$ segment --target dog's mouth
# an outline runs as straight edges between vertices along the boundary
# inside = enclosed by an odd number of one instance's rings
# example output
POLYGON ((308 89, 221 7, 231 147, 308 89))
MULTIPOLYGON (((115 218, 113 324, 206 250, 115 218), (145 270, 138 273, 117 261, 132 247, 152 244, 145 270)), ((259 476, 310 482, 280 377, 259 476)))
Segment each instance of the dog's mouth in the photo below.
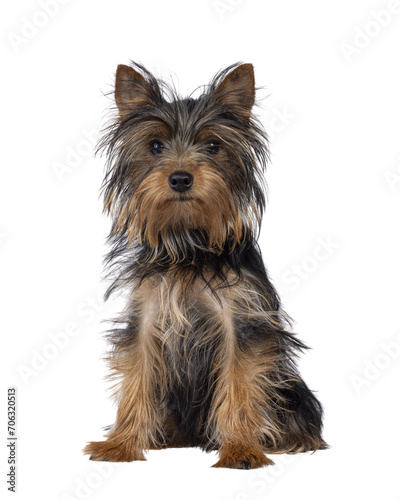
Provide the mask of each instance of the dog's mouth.
POLYGON ((157 208, 162 211, 167 210, 169 206, 171 209, 174 205, 188 203, 197 200, 198 202, 197 198, 183 194, 179 194, 179 195, 171 197, 170 197, 160 204, 157 208))
POLYGON ((190 196, 184 195, 182 194, 175 198, 174 197, 174 201, 181 202, 183 202, 192 200, 194 199, 190 196))

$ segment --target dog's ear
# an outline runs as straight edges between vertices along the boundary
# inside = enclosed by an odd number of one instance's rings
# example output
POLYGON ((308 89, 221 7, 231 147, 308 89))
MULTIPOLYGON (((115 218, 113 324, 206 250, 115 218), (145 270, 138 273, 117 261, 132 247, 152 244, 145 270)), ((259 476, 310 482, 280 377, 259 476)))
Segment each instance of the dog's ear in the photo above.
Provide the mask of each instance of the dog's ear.
POLYGON ((129 66, 123 65, 119 65, 116 72, 115 89, 115 99, 121 117, 130 112, 135 108, 144 106, 149 100, 149 85, 141 73, 129 66))
POLYGON ((249 118, 255 101, 255 87, 254 70, 252 64, 241 64, 232 71, 219 83, 214 92, 214 96, 218 102, 234 109, 234 111, 245 118, 249 118))

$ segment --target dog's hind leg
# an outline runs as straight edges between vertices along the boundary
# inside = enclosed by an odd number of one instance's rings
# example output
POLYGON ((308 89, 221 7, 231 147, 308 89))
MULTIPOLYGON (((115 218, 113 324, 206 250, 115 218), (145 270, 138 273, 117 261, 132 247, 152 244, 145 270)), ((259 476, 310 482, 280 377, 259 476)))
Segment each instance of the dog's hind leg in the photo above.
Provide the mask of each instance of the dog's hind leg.
POLYGON ((297 374, 293 374, 284 388, 279 389, 277 393, 279 396, 281 409, 278 413, 278 417, 280 421, 283 432, 281 439, 275 444, 275 452, 284 453, 284 452, 293 453, 321 450, 329 448, 322 437, 322 407, 318 400, 302 379, 297 374))

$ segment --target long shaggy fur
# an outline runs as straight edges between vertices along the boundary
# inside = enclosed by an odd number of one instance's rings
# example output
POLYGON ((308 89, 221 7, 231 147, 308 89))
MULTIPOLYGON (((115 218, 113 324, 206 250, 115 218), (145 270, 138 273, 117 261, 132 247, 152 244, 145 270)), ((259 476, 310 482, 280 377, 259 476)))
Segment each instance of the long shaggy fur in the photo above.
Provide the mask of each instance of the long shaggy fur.
POLYGON ((300 452, 326 448, 322 435, 322 407, 296 371, 295 358, 305 347, 290 331, 290 320, 281 307, 279 298, 269 279, 256 241, 265 203, 263 173, 268 157, 267 136, 251 112, 255 93, 252 65, 236 64, 219 73, 198 97, 181 98, 174 89, 156 78, 141 65, 134 63, 117 69, 115 96, 119 115, 105 132, 99 148, 107 153, 107 170, 103 187, 105 211, 112 216, 113 224, 109 239, 111 246, 106 263, 111 284, 107 294, 120 290, 127 291, 128 304, 108 337, 111 347, 108 356, 118 409, 115 425, 109 428, 106 441, 89 443, 84 450, 95 460, 127 461, 144 459, 144 450, 175 446, 198 446, 205 450, 218 450, 220 458, 215 467, 251 468, 273 463, 264 453, 300 452), (189 173, 194 181, 186 193, 174 192, 167 180, 176 171, 189 173), (158 149, 151 148, 156 140, 158 149))

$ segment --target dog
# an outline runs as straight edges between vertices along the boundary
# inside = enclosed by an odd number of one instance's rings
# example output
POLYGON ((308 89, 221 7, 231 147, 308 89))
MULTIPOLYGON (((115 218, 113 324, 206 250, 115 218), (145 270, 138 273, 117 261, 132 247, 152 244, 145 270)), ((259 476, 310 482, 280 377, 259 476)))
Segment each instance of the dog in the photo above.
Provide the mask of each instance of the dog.
POLYGON ((127 297, 125 309, 108 334, 110 349, 107 355, 118 410, 115 424, 107 429, 106 441, 88 443, 84 451, 92 460, 117 461, 145 460, 145 451, 170 447, 199 447, 204 451, 218 450, 219 458, 214 467, 252 469, 274 463, 265 453, 296 453, 328 448, 322 437, 322 406, 296 369, 296 355, 307 347, 291 333, 291 320, 281 307, 280 299, 268 276, 257 241, 265 203, 264 170, 269 158, 267 134, 253 112, 256 94, 253 65, 235 64, 219 72, 197 97, 182 98, 174 87, 157 78, 142 65, 133 63, 117 67, 115 86, 116 118, 104 132, 98 148, 107 154, 107 169, 102 189, 105 212, 113 217, 109 240, 111 249, 105 260, 111 284, 105 297, 116 291, 124 291, 127 297))

